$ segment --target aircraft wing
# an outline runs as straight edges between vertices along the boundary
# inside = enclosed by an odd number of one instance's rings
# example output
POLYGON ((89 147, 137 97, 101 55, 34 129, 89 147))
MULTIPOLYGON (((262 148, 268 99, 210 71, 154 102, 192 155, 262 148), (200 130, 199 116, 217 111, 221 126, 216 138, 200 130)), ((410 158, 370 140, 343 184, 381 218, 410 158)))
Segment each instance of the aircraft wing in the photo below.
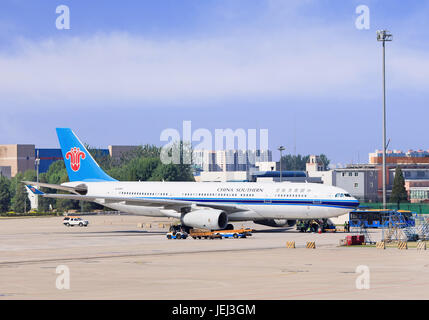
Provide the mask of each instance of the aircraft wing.
POLYGON ((34 193, 48 198, 67 199, 81 201, 102 201, 106 204, 119 203, 123 203, 129 205, 163 207, 166 209, 172 209, 180 212, 180 208, 185 208, 194 205, 222 210, 228 214, 247 210, 238 207, 234 205, 221 204, 208 202, 167 199, 159 199, 137 198, 120 197, 102 196, 92 196, 73 194, 47 194, 40 191, 29 185, 30 190, 34 193))

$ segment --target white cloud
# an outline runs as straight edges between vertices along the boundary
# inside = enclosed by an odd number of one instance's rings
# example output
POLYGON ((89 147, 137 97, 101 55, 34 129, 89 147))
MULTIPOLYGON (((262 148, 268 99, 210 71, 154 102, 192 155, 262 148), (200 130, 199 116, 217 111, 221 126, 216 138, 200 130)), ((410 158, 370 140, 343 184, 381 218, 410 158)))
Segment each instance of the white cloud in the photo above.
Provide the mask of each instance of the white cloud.
MULTIPOLYGON (((245 98, 249 99, 280 98, 306 99, 345 98, 366 99, 378 94, 380 66, 380 49, 375 41, 363 45, 331 28, 287 31, 250 33, 243 32, 220 37, 173 40, 151 40, 124 33, 99 34, 85 37, 58 39, 49 39, 39 42, 28 40, 22 40, 16 43, 14 54, 0 54, 0 99, 22 103, 41 102, 48 109, 64 101, 78 102, 129 101, 185 102, 212 99, 245 98)), ((394 85, 399 88, 428 89, 429 62, 426 54, 403 49, 400 56, 393 56, 391 66, 395 70, 394 85)))

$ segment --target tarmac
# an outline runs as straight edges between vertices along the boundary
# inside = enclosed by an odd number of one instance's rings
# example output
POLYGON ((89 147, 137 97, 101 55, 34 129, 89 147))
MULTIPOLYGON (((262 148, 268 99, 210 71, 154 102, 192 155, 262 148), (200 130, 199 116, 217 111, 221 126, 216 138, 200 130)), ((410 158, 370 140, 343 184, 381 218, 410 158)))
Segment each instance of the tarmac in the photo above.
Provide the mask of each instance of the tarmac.
MULTIPOLYGON (((99 215, 83 217, 91 222, 88 227, 64 227, 61 217, 0 218, 0 299, 227 299, 383 299, 429 299, 429 250, 387 248, 383 250, 372 247, 339 247, 339 240, 345 237, 346 233, 301 233, 292 228, 272 228, 249 223, 234 223, 236 227, 246 226, 257 230, 247 239, 182 240, 168 240, 165 236, 166 230, 158 227, 158 223, 172 223, 173 220, 125 215, 99 215), (306 241, 315 241, 316 249, 305 249, 306 241), (286 248, 286 241, 295 241, 296 249, 286 248), (69 273, 69 289, 63 280, 67 273, 69 273), (142 228, 137 225, 151 223, 153 228, 142 228)), ((378 241, 382 235, 379 230, 371 230, 371 238, 378 241)))

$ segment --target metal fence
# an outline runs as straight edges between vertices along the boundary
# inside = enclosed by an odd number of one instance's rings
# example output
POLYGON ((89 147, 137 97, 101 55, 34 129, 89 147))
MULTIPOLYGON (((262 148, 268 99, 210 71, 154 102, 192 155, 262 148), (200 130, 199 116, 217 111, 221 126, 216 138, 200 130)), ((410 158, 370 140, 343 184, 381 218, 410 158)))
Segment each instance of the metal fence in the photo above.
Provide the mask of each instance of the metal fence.
MULTIPOLYGON (((387 209, 398 210, 408 210, 414 212, 418 214, 429 214, 429 203, 400 203, 398 209, 398 204, 396 203, 387 203, 386 206, 387 209)), ((367 207, 373 209, 383 209, 383 204, 381 203, 367 203, 361 202, 360 205, 364 207, 367 207)))

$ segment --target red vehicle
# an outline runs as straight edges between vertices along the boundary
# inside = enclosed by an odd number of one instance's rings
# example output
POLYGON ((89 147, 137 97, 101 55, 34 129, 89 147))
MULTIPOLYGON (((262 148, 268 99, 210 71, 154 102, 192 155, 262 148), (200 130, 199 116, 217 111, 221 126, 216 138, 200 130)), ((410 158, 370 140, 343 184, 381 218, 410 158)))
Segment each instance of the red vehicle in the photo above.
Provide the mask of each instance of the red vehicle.
POLYGON ((347 236, 346 237, 346 242, 347 246, 354 245, 362 245, 365 241, 365 236, 363 235, 349 235, 347 236))

